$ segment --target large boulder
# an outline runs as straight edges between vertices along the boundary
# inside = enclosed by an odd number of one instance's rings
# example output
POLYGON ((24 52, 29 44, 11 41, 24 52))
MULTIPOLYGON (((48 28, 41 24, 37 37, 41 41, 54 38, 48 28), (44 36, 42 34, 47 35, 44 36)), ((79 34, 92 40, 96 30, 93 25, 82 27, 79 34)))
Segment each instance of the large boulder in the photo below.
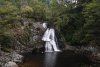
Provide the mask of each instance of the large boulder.
POLYGON ((22 62, 23 56, 15 52, 13 52, 12 56, 12 60, 15 62, 20 63, 22 62))
POLYGON ((2 67, 10 61, 12 61, 16 63, 21 63, 23 58, 23 56, 15 52, 8 53, 4 52, 1 52, 0 55, 0 67, 2 66, 2 67))
POLYGON ((92 54, 88 54, 87 56, 89 60, 93 62, 100 63, 100 53, 90 53, 92 54))
POLYGON ((15 62, 11 61, 7 62, 4 66, 1 67, 18 67, 18 66, 15 62))

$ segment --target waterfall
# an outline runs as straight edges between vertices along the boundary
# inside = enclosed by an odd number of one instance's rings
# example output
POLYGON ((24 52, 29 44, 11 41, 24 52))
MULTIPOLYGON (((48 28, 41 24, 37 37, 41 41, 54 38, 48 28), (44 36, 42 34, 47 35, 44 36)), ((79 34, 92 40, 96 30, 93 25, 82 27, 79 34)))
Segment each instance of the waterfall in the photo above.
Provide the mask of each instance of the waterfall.
POLYGON ((56 39, 55 32, 54 28, 48 28, 46 23, 43 23, 43 27, 46 28, 47 28, 43 36, 42 40, 45 41, 45 52, 49 52, 60 51, 58 48, 56 42, 57 44, 57 40, 54 39, 56 39))

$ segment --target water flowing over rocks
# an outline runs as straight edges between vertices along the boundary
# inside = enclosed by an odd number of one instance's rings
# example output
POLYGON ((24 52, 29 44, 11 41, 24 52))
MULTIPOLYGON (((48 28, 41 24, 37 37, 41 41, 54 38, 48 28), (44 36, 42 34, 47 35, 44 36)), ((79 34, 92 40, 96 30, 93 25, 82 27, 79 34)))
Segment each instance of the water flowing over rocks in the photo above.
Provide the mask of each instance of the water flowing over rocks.
POLYGON ((44 34, 42 39, 45 43, 45 52, 51 52, 55 51, 59 52, 60 51, 57 45, 58 41, 56 40, 55 29, 51 27, 52 28, 47 28, 49 27, 45 24, 47 23, 43 23, 43 27, 47 29, 44 34))

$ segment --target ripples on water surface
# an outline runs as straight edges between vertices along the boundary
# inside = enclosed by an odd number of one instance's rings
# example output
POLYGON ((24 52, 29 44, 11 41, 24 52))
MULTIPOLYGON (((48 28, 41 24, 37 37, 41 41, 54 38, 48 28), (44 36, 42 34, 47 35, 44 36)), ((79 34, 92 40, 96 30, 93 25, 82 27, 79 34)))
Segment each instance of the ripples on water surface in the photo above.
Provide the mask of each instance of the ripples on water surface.
POLYGON ((25 59, 24 57, 23 64, 19 67, 100 67, 100 65, 98 64, 93 63, 87 60, 87 58, 81 55, 78 55, 76 54, 72 51, 65 51, 63 52, 57 52, 59 53, 55 52, 49 53, 40 54, 36 54, 26 53, 25 55, 25 59))

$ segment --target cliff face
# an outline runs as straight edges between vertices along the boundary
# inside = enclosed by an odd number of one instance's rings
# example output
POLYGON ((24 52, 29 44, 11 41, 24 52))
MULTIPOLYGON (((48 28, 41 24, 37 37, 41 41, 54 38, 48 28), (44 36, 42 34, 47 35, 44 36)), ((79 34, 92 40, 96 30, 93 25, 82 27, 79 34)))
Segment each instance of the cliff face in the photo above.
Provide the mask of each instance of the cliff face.
POLYGON ((26 18, 22 19, 22 24, 18 25, 20 26, 12 29, 12 28, 8 31, 13 34, 11 37, 12 39, 7 38, 9 39, 8 40, 5 39, 2 35, 2 40, 0 42, 0 46, 1 44, 0 49, 1 47, 0 52, 0 64, 1 66, 10 61, 14 61, 14 58, 16 61, 16 58, 20 60, 17 62, 21 62, 23 56, 19 54, 26 52, 32 52, 32 50, 36 48, 40 48, 44 46, 42 45, 44 45, 42 40, 41 40, 43 33, 44 29, 42 27, 42 23, 40 22, 35 22, 31 19, 27 19, 26 18), (5 42, 6 40, 7 42, 9 40, 10 41, 8 45, 8 43, 8 42, 7 43, 7 44, 3 42, 5 42), (7 46, 4 46, 5 45, 7 46))
MULTIPOLYGON (((24 30, 23 34, 25 31, 26 35, 23 35, 21 39, 18 39, 17 37, 19 44, 17 44, 16 48, 16 50, 19 45, 20 49, 17 49, 21 51, 21 54, 23 52, 27 52, 25 51, 29 52, 33 50, 35 48, 40 48, 44 45, 42 44, 43 42, 42 43, 41 38, 43 34, 43 30, 41 22, 33 22, 32 20, 30 21, 26 22, 28 23, 24 22, 23 30, 24 30), (27 28, 27 30, 24 29, 27 28), (22 39, 23 37, 24 39, 22 39), (25 37, 26 37, 27 38, 25 38, 25 37), (22 41, 21 42, 21 40, 22 40, 22 41)), ((19 52, 19 51, 18 50, 18 52, 19 52)))

